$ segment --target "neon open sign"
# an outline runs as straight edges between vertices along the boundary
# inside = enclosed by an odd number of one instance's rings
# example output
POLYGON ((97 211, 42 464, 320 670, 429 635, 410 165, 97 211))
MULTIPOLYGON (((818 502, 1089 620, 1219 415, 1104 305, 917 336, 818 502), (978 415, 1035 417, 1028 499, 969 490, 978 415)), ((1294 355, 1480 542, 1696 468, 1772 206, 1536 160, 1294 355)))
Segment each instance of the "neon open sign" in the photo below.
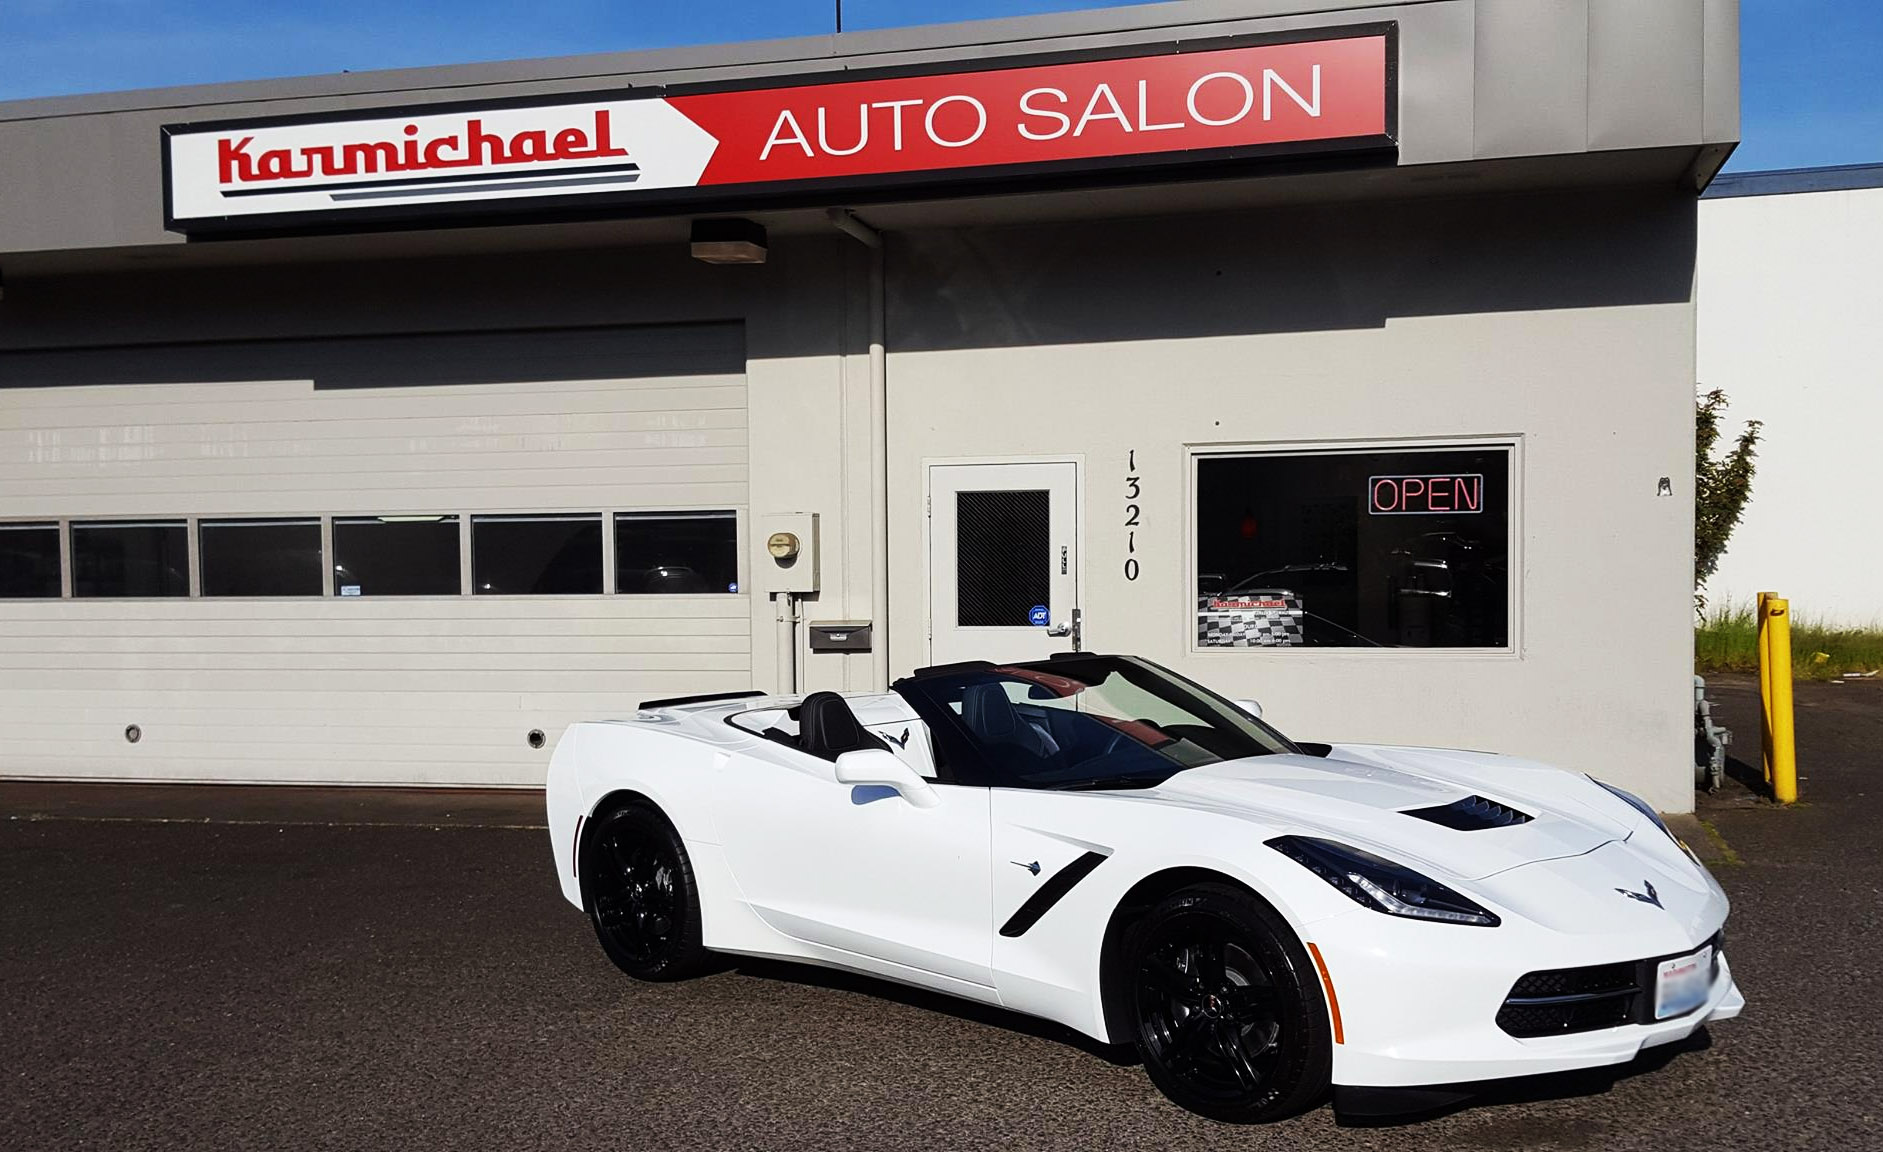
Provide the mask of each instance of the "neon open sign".
POLYGON ((1377 515, 1417 514, 1474 514, 1482 511, 1483 474, 1436 474, 1438 475, 1371 476, 1368 483, 1370 513, 1377 515))

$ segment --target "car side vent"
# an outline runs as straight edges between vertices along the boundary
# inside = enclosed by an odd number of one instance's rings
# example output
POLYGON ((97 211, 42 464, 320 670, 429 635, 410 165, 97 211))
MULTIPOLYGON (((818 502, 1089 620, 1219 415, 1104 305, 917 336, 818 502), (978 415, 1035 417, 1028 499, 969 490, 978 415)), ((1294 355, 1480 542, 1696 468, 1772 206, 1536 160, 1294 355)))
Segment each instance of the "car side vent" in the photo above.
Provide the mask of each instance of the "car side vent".
POLYGON ((1531 821, 1533 816, 1474 794, 1447 805, 1404 811, 1404 814, 1429 821, 1459 831, 1479 830, 1516 825, 1531 821))

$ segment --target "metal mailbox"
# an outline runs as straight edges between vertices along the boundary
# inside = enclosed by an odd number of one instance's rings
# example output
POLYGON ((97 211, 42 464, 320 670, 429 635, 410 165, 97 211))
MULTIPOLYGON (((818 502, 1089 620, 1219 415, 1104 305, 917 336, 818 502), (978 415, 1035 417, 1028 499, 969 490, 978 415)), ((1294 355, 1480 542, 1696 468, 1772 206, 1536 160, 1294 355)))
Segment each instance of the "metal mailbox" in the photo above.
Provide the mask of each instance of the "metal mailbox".
POLYGON ((827 620, 808 622, 809 646, 812 651, 857 652, 870 652, 872 645, 872 622, 867 620, 827 620))

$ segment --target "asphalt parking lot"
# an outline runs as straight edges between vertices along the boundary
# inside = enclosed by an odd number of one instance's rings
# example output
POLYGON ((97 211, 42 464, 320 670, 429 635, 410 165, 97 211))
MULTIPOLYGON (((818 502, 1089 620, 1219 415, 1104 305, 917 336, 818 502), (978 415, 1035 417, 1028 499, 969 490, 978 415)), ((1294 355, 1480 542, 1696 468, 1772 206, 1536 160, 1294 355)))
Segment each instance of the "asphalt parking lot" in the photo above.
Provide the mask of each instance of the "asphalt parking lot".
MULTIPOLYGON (((533 797, 0 785, 0 1147, 21 1149, 842 1148, 1840 1149, 1883 1148, 1883 968, 1872 950, 1882 939, 1883 683, 1798 687, 1803 805, 1779 811, 1738 779, 1700 804, 1707 850, 1735 904, 1727 948, 1750 1005, 1745 1015, 1616 1074, 1535 1082, 1436 1117, 1388 1128, 1340 1128, 1327 1108, 1267 1129, 1223 1127, 1176 1110, 1121 1056, 1047 1025, 881 984, 780 965, 745 964, 681 986, 634 985, 603 959, 582 916, 559 899, 533 797)), ((1757 760, 1753 694, 1745 681, 1716 687, 1740 756, 1757 760)))

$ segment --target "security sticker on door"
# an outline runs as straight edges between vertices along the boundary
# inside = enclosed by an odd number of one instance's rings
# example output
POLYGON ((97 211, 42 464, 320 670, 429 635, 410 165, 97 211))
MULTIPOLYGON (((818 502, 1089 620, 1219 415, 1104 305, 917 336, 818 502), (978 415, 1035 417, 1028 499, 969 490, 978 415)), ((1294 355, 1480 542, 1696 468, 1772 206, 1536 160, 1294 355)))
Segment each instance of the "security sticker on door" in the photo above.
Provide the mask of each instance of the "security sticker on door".
POLYGON ((1047 627, 1050 623, 1050 611, 1045 605, 1035 605, 1028 610, 1028 623, 1034 627, 1047 627))
POLYGON ((1694 1010, 1705 1002, 1711 985, 1713 948, 1709 945, 1692 954, 1660 962, 1657 977, 1655 1018, 1659 1020, 1681 1015, 1694 1010))

